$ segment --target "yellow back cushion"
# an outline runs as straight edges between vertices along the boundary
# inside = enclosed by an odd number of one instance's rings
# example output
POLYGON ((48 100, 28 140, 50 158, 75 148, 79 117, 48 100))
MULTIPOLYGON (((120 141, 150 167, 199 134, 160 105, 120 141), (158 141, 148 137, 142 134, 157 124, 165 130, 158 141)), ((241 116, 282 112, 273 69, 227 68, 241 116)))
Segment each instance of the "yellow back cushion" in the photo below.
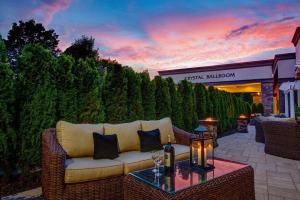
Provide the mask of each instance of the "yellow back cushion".
POLYGON ((139 151, 140 149, 140 143, 137 131, 141 129, 141 125, 140 121, 134 121, 134 122, 118 124, 104 124, 104 134, 107 135, 116 134, 118 139, 118 143, 120 152, 133 151, 139 151))
POLYGON ((150 131, 155 129, 159 129, 160 131, 161 143, 163 144, 167 144, 168 142, 168 135, 172 136, 171 137, 171 141, 172 143, 176 143, 176 142, 173 130, 171 119, 167 117, 160 120, 142 121, 141 120, 142 130, 145 131, 150 131))
POLYGON ((60 144, 69 156, 74 158, 78 157, 93 156, 94 152, 93 132, 97 132, 103 134, 103 124, 73 124, 68 122, 62 121, 58 121, 56 127, 57 139, 60 144))

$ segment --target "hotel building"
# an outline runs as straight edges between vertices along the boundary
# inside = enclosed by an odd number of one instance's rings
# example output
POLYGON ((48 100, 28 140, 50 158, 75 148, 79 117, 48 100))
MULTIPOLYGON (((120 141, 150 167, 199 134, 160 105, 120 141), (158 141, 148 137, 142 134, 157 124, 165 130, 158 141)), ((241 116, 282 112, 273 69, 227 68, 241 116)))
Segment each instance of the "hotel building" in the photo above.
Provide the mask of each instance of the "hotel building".
MULTIPOLYGON (((292 42, 296 48, 296 53, 276 54, 273 59, 228 64, 179 69, 158 71, 159 75, 163 77, 172 77, 175 82, 177 83, 185 79, 193 83, 197 83, 200 82, 208 86, 212 85, 218 88, 218 89, 233 93, 247 92, 252 94, 255 103, 263 102, 265 109, 265 113, 284 113, 285 103, 285 98, 283 92, 279 90, 279 87, 283 82, 295 80, 295 72, 296 66, 300 66, 300 27, 298 27, 293 37, 292 42)), ((295 101, 298 106, 300 106, 300 92, 295 91, 295 101)))

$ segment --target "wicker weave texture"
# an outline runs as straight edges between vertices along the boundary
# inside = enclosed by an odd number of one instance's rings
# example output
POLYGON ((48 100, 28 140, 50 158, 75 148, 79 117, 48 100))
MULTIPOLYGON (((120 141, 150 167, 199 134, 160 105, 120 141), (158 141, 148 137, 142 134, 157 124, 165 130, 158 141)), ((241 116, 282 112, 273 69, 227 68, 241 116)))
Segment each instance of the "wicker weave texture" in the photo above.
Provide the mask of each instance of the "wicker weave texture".
POLYGON ((132 176, 128 176, 124 178, 124 199, 127 200, 255 200, 254 181, 254 172, 252 166, 248 166, 244 168, 225 175, 211 180, 206 183, 198 185, 179 191, 172 195, 166 193, 141 182, 132 176))
MULTIPOLYGON (((124 176, 113 177, 99 180, 73 184, 64 184, 65 166, 65 161, 67 157, 66 152, 62 148, 58 142, 56 138, 56 133, 54 128, 45 130, 42 140, 42 187, 43 195, 44 199, 49 200, 81 200, 79 199, 86 200, 106 200, 123 199, 123 182, 124 176)), ((178 144, 188 145, 189 141, 190 133, 184 131, 175 127, 173 127, 174 132, 176 140, 178 144)))
POLYGON ((264 132, 262 125, 262 121, 258 119, 256 119, 255 125, 256 133, 255 138, 256 142, 263 143, 265 143, 265 139, 264 132))
POLYGON ((274 121, 264 121, 262 124, 265 135, 265 153, 271 154, 277 156, 291 159, 300 160, 300 125, 295 123, 290 122, 274 121))

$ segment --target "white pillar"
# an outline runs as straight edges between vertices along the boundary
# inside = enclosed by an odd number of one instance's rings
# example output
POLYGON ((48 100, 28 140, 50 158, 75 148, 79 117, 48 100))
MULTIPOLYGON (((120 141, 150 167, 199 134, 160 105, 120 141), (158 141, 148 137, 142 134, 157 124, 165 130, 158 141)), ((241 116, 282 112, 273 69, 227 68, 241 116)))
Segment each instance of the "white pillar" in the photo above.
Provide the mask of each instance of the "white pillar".
POLYGON ((295 112, 294 97, 294 90, 290 90, 290 118, 295 118, 295 112))
POLYGON ((289 117, 289 108, 288 95, 288 91, 284 91, 285 99, 285 116, 288 117, 289 117))

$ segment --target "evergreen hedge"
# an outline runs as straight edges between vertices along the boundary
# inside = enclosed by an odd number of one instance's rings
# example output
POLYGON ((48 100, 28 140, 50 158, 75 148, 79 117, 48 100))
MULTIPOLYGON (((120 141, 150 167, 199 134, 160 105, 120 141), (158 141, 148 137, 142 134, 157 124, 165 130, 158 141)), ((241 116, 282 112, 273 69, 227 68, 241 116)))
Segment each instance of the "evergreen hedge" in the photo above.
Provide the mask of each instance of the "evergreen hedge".
POLYGON ((0 42, 0 83, 1 87, 0 100, 0 138, 1 164, 3 169, 3 160, 12 160, 13 155, 17 155, 24 170, 29 169, 33 166, 40 166, 41 135, 44 129, 55 126, 56 122, 61 119, 76 123, 97 123, 101 122, 114 123, 120 123, 142 119, 147 120, 160 119, 166 117, 170 117, 175 125, 187 131, 191 131, 198 126, 197 120, 208 117, 214 117, 220 120, 219 131, 223 132, 235 126, 236 119, 241 113, 248 114, 250 107, 242 98, 223 91, 218 90, 212 86, 206 88, 201 82, 194 85, 186 80, 181 81, 177 86, 171 78, 164 79, 158 75, 151 81, 148 72, 137 73, 129 67, 125 67, 115 61, 103 60, 97 60, 90 58, 75 60, 70 56, 62 55, 56 57, 41 46, 32 44, 26 45, 22 51, 17 63, 18 72, 14 73, 8 65, 5 56, 3 43, 0 42), (20 144, 20 147, 7 144, 20 144), (14 94, 18 94, 16 100, 14 94))
POLYGON ((154 79, 156 87, 155 93, 156 107, 156 118, 159 119, 166 117, 171 117, 171 112, 172 114, 171 107, 171 100, 168 86, 168 82, 166 80, 159 76, 156 76, 154 79))
POLYGON ((182 103, 182 98, 179 92, 177 91, 176 86, 172 78, 167 78, 168 85, 170 97, 171 107, 171 118, 173 123, 178 127, 183 128, 184 126, 183 120, 182 103))
POLYGON ((156 119, 156 112, 155 89, 155 82, 150 80, 150 77, 148 72, 143 72, 140 74, 141 80, 141 84, 142 102, 143 109, 144 111, 144 115, 143 119, 146 120, 152 120, 156 119))
POLYGON ((16 134, 14 124, 14 119, 15 111, 14 107, 15 99, 15 86, 14 75, 13 71, 9 65, 6 54, 6 50, 4 42, 0 36, 0 174, 3 173, 2 170, 5 171, 5 176, 13 168, 12 163, 16 161, 16 154, 15 156, 16 150, 17 141, 16 134))
POLYGON ((33 166, 40 165, 41 153, 41 135, 44 129, 55 126, 56 120, 56 101, 57 91, 55 85, 55 64, 54 59, 50 51, 45 49, 40 45, 30 44, 25 46, 17 62, 19 72, 17 82, 20 113, 20 124, 19 131, 21 139, 21 145, 20 158, 23 168, 27 168, 33 166))

